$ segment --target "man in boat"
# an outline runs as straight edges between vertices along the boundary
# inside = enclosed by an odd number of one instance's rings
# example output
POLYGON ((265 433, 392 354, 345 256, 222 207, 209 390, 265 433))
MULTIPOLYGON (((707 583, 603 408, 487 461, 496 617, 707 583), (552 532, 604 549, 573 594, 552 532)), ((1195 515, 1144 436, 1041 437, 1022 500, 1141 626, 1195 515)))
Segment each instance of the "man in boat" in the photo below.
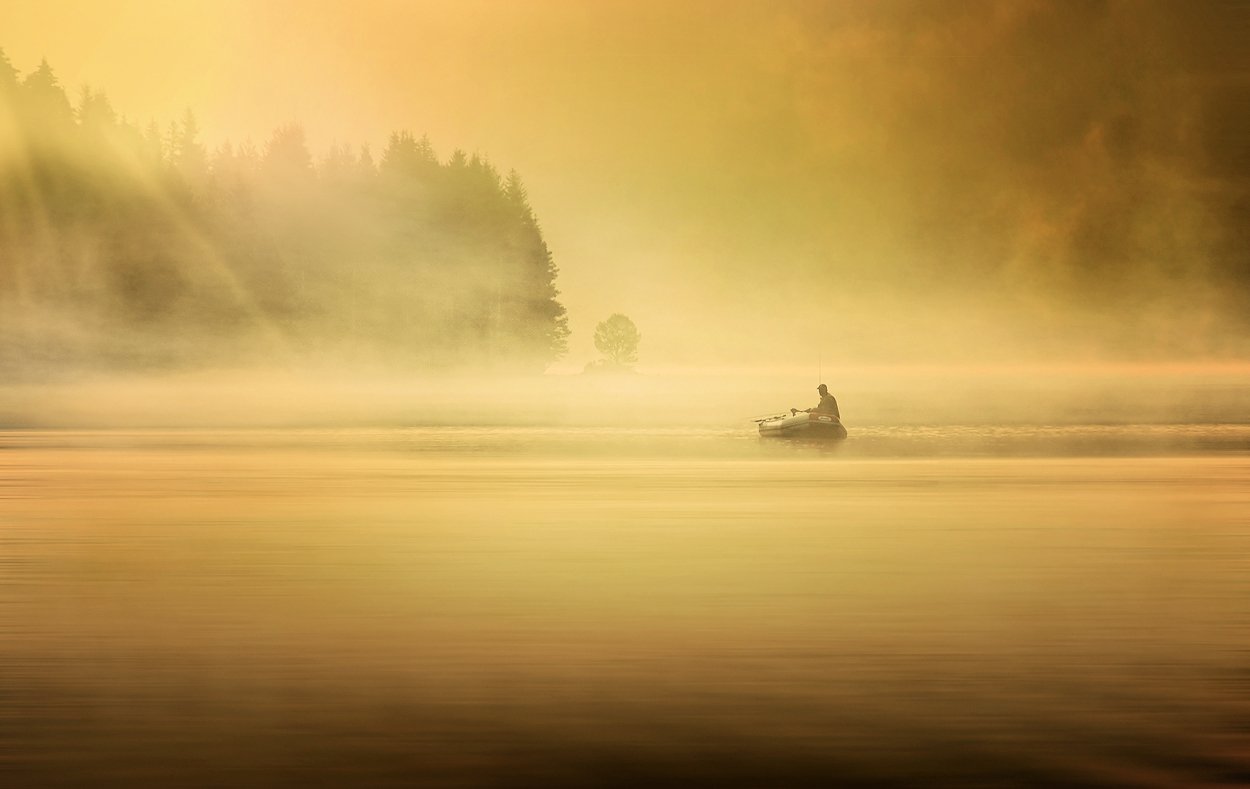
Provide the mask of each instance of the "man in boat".
MULTIPOLYGON (((829 393, 826 385, 822 383, 818 386, 817 390, 821 399, 817 406, 813 408, 803 410, 808 413, 824 413, 833 415, 840 420, 840 412, 836 399, 829 393)), ((792 408, 790 413, 797 414, 800 410, 792 408)))

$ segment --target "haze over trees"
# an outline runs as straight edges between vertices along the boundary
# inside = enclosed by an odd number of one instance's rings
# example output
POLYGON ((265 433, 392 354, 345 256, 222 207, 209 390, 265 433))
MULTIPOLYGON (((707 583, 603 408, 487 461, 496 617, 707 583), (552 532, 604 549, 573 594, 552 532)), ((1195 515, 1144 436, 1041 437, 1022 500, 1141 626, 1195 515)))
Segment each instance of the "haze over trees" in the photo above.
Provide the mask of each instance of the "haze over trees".
POLYGON ((0 373, 10 377, 73 368, 136 369, 347 360, 404 368, 493 367, 539 371, 565 352, 568 327, 555 285, 557 270, 520 178, 514 171, 503 177, 486 158, 457 151, 441 162, 428 139, 397 131, 376 160, 367 148, 337 147, 315 160, 298 125, 279 128, 263 146, 246 141, 207 149, 192 112, 163 129, 153 123, 141 128, 118 114, 104 93, 85 88, 74 107, 46 61, 23 78, 0 50, 0 373))

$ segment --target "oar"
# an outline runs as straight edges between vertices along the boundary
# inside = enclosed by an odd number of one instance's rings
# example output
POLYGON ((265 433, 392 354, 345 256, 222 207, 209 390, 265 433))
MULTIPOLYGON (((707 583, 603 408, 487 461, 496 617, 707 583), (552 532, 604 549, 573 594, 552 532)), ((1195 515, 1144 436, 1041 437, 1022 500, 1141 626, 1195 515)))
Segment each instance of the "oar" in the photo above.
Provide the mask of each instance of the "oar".
POLYGON ((779 414, 775 415, 756 418, 751 419, 751 421, 757 423, 774 419, 783 418, 789 415, 786 414, 779 414))

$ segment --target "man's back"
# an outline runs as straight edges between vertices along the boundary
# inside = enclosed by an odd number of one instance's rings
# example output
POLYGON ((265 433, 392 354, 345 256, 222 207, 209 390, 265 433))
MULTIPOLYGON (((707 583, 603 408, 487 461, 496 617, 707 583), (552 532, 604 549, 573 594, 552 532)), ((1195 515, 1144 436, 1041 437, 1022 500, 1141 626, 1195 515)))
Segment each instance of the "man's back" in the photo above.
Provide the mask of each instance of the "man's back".
POLYGON ((818 413, 827 413, 832 414, 840 419, 840 413, 836 399, 830 393, 826 392, 822 394, 820 402, 814 411, 818 413))

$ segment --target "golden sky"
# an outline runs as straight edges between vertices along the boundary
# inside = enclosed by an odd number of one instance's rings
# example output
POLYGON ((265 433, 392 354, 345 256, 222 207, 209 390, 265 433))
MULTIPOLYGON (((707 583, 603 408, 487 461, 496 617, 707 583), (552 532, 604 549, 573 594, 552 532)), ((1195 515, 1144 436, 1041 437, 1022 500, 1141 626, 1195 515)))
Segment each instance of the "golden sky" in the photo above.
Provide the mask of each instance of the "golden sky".
POLYGON ((1247 166, 1211 155, 1222 139, 1211 119, 1246 96, 1247 70, 1221 60, 1241 39, 1208 13, 1178 14, 1162 5, 1130 2, 823 3, 398 1, 4 0, 0 8, 0 45, 23 74, 47 57, 73 98, 83 83, 106 90, 119 112, 142 124, 195 111, 207 142, 264 140, 281 123, 300 122, 318 154, 336 141, 380 147, 393 129, 427 133, 441 155, 462 147, 522 173, 558 264, 573 334, 570 361, 584 361, 594 324, 614 311, 628 312, 644 332, 643 358, 672 363, 808 355, 808 347, 782 348, 786 339, 829 330, 857 354, 904 354, 919 333, 934 347, 967 345, 967 337, 1037 333, 999 323, 1023 310, 1039 321, 1068 315, 1050 296, 1085 255, 1102 261, 1217 257, 1228 243, 1227 195, 1245 189, 1247 166), (996 296, 967 289, 987 272, 1004 279, 996 296), (1176 229, 1163 237, 1149 235, 1162 217, 1176 229))

